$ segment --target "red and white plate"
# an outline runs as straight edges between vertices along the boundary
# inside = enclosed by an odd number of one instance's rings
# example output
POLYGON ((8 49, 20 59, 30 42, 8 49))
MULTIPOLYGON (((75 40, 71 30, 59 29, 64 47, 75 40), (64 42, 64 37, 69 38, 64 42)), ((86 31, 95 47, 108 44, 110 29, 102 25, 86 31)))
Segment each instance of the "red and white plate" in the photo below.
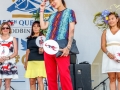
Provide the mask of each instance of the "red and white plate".
POLYGON ((43 47, 43 45, 45 41, 46 37, 45 39, 45 36, 40 36, 38 37, 37 37, 36 41, 36 45, 39 47, 43 47))
POLYGON ((117 52, 115 55, 115 61, 116 59, 119 63, 120 61, 120 52, 117 52))
POLYGON ((7 56, 9 53, 9 48, 6 46, 0 46, 0 56, 7 56))
POLYGON ((48 40, 46 41, 45 41, 43 45, 44 51, 48 54, 52 55, 56 54, 59 50, 59 46, 57 42, 54 40, 48 40))

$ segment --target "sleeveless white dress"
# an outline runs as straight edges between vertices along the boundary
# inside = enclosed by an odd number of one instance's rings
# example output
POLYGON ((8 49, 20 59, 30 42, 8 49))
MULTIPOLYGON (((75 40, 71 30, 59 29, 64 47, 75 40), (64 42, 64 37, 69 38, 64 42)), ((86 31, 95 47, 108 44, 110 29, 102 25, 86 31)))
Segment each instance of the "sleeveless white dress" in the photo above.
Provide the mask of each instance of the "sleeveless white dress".
MULTIPOLYGON (((17 79, 18 78, 18 74, 17 67, 15 63, 15 58, 13 58, 9 60, 4 61, 6 62, 0 63, 0 79, 7 79, 5 78, 17 79)), ((0 47, 4 46, 3 47, 5 46, 6 48, 6 46, 10 49, 8 50, 9 54, 6 56, 9 56, 13 54, 14 52, 13 38, 11 35, 10 38, 6 40, 2 40, 1 36, 0 39, 0 47)), ((0 53, 0 58, 2 54, 6 52, 5 50, 2 50, 2 53, 0 53)))
MULTIPOLYGON (((120 72, 120 63, 116 62, 116 61, 111 59, 104 53, 103 53, 102 68, 102 73, 115 72, 120 72)), ((115 34, 111 34, 113 33, 109 30, 111 29, 107 29, 106 32, 106 40, 107 44, 117 43, 120 44, 120 30, 115 34)), ((116 53, 120 52, 120 46, 118 45, 114 45, 116 44, 112 45, 106 47, 109 52, 115 55, 116 53)))

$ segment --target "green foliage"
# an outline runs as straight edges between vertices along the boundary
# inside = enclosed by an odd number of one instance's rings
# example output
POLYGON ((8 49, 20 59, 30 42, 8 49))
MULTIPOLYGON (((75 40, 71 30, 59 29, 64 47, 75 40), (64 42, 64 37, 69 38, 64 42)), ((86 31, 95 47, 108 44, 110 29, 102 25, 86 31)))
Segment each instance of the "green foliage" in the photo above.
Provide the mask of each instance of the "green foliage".
MULTIPOLYGON (((33 13, 32 18, 36 19, 34 20, 36 21, 40 21, 40 15, 38 10, 36 13, 33 13)), ((43 31, 43 33, 46 37, 47 29, 43 30, 40 30, 40 32, 43 31)))
POLYGON ((40 15, 38 10, 36 13, 33 13, 32 18, 33 18, 37 21, 41 20, 40 19, 40 15))
POLYGON ((40 32, 43 32, 44 36, 46 36, 47 30, 47 29, 43 30, 40 30, 40 32))

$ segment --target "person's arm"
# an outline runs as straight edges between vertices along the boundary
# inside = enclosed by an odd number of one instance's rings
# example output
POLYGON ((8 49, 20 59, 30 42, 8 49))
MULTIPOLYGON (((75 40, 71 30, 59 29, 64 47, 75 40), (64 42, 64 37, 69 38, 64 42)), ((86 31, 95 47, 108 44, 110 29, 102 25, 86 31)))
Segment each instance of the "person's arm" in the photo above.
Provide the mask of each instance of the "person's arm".
POLYGON ((30 51, 28 48, 26 51, 26 55, 25 62, 29 61, 28 60, 28 58, 30 51))
POLYGON ((66 47, 62 50, 63 52, 61 56, 67 56, 68 55, 71 48, 72 42, 73 42, 74 34, 75 24, 77 23, 76 20, 75 14, 73 10, 70 11, 69 22, 69 32, 68 43, 66 47))
POLYGON ((106 30, 104 30, 101 38, 101 48, 103 52, 107 54, 108 52, 108 50, 106 48, 106 30))
MULTIPOLYGON (((68 37, 68 43, 67 46, 62 50, 63 53, 62 54, 61 56, 68 56, 69 52, 71 48, 72 42, 73 42, 73 38, 74 38, 74 28, 75 28, 75 22, 72 22, 69 24, 69 37, 68 37)), ((61 50, 60 50, 61 51, 61 50)))
POLYGON ((74 34, 75 22, 71 22, 69 25, 69 32, 68 43, 67 48, 70 50, 73 40, 74 36, 74 34))
POLYGON ((45 4, 47 3, 43 2, 42 2, 40 6, 40 25, 42 30, 43 28, 43 30, 47 28, 49 24, 49 22, 48 21, 44 21, 44 16, 45 4))
POLYGON ((115 58, 115 57, 112 53, 107 50, 106 45, 106 30, 104 30, 101 38, 101 48, 104 53, 106 53, 106 54, 109 58, 114 60, 115 58))
POLYGON ((27 38, 27 48, 25 56, 25 60, 24 65, 25 70, 27 70, 27 66, 29 54, 30 53, 29 44, 30 40, 28 39, 31 37, 27 38))
POLYGON ((30 51, 28 48, 26 51, 26 57, 25 55, 26 59, 25 57, 24 67, 26 71, 27 69, 28 58, 30 51))
POLYGON ((70 49, 73 41, 74 35, 75 24, 77 23, 76 20, 76 18, 75 13, 72 9, 69 17, 69 32, 68 43, 67 48, 70 49))

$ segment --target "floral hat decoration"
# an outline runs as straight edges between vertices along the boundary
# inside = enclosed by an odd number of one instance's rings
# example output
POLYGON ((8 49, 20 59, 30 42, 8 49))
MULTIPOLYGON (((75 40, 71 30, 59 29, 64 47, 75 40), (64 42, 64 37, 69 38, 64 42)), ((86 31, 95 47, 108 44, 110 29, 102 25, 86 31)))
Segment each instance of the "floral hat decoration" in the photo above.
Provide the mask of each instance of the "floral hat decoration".
POLYGON ((120 11, 120 5, 112 4, 114 5, 112 5, 107 9, 101 12, 99 12, 96 14, 95 15, 93 21, 93 23, 99 28, 97 29, 104 30, 108 28, 108 17, 110 13, 115 13, 115 15, 119 17, 118 13, 116 13, 120 11))

